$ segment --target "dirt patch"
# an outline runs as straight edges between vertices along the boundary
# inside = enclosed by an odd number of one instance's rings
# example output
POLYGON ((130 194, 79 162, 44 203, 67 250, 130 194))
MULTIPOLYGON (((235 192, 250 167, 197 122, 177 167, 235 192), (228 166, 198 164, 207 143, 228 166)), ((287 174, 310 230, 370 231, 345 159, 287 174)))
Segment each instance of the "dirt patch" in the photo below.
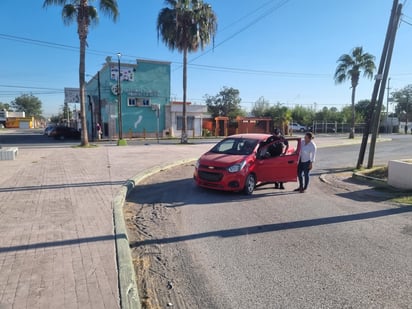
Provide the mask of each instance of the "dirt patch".
POLYGON ((124 207, 124 212, 136 275, 139 293, 143 309, 177 308, 181 309, 206 308, 215 308, 211 301, 204 284, 205 279, 198 273, 196 264, 190 252, 184 242, 163 241, 175 237, 179 237, 180 230, 179 213, 177 202, 164 203, 160 202, 161 198, 162 182, 165 178, 180 181, 188 176, 179 175, 180 169, 171 169, 154 176, 142 183, 133 191, 124 207), (144 187, 149 184, 154 184, 159 187, 150 192, 144 187), (142 199, 149 200, 151 202, 141 203, 142 199))

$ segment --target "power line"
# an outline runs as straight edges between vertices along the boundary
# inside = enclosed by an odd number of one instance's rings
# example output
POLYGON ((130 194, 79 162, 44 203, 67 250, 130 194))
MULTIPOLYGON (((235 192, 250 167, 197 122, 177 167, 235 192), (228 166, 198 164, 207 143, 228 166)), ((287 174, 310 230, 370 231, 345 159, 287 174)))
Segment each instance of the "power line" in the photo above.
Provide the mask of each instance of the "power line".
POLYGON ((263 4, 252 11, 244 15, 238 19, 231 23, 227 26, 221 30, 218 30, 219 33, 223 32, 240 22, 249 17, 250 16, 251 16, 260 10, 267 6, 273 2, 273 0, 271 0, 264 3, 263 4))
POLYGON ((231 67, 215 66, 209 65, 191 64, 190 67, 197 69, 225 72, 239 73, 252 74, 273 75, 277 75, 285 77, 303 77, 330 78, 331 76, 330 74, 312 73, 307 73, 291 72, 281 71, 259 70, 231 67))
POLYGON ((196 60, 212 51, 216 48, 224 44, 254 25, 265 18, 281 8, 289 2, 292 0, 281 0, 281 1, 257 17, 247 24, 231 35, 217 44, 216 44, 210 49, 205 51, 199 55, 189 61, 189 63, 191 63, 196 60))
POLYGON ((38 87, 27 86, 13 85, 8 85, 0 84, 0 87, 7 88, 14 88, 27 89, 44 90, 48 90, 61 91, 61 89, 60 88, 56 88, 38 87))
MULTIPOLYGON (((252 74, 275 75, 279 75, 289 77, 316 77, 321 78, 326 77, 330 77, 330 75, 326 74, 311 73, 289 72, 282 72, 259 70, 255 70, 239 68, 232 67, 216 66, 196 64, 189 64, 189 66, 198 69, 213 71, 222 71, 238 73, 252 74)), ((0 33, 0 39, 5 39, 19 42, 34 45, 73 51, 77 51, 80 49, 78 47, 62 44, 56 43, 40 40, 27 38, 18 36, 3 34, 0 33)), ((87 49, 87 53, 92 53, 98 55, 102 55, 113 54, 110 52, 100 51, 87 49)), ((125 57, 140 59, 143 57, 128 55, 125 55, 125 57)), ((172 62, 172 63, 180 66, 183 64, 180 62, 172 62)))

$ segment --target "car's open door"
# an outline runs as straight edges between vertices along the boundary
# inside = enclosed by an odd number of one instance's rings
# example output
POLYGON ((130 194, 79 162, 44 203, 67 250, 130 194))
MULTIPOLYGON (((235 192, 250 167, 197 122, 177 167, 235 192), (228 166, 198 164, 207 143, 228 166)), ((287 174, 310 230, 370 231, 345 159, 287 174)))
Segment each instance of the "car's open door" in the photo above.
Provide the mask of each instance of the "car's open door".
POLYGON ((289 143, 286 153, 276 156, 264 155, 266 149, 268 149, 273 144, 280 143, 276 141, 264 146, 265 148, 259 149, 256 168, 255 172, 257 176, 257 181, 262 183, 277 182, 297 182, 297 169, 299 158, 301 143, 301 139, 297 138, 289 138, 285 140, 289 143))

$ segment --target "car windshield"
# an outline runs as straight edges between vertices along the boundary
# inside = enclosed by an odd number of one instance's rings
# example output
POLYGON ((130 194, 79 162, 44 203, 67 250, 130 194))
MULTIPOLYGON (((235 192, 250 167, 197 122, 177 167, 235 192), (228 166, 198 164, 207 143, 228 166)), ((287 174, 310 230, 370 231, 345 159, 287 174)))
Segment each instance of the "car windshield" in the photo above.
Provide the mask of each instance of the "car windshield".
POLYGON ((211 149, 211 152, 215 153, 235 155, 250 155, 254 150, 259 141, 257 139, 237 138, 226 138, 220 142, 211 149))

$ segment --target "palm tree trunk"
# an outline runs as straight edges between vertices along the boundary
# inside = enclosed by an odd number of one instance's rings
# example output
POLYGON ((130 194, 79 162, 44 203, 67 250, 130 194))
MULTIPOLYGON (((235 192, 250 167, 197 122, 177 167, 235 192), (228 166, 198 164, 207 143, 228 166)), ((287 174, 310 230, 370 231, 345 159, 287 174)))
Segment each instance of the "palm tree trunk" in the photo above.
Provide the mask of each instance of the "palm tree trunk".
POLYGON ((89 146, 86 114, 85 83, 85 54, 86 50, 87 28, 86 18, 85 14, 88 3, 88 0, 82 0, 80 6, 80 10, 78 14, 81 14, 78 20, 78 31, 80 43, 80 50, 79 73, 79 77, 80 99, 81 137, 81 146, 89 146))
POLYGON ((87 123, 86 119, 85 88, 85 46, 86 44, 84 40, 80 40, 80 55, 79 74, 80 96, 81 130, 81 146, 87 146, 89 145, 88 136, 87 123))
POLYGON ((352 104, 351 109, 352 107, 351 114, 352 112, 351 119, 351 125, 349 137, 351 139, 353 139, 355 135, 355 99, 356 87, 352 87, 352 91, 351 102, 352 104))
POLYGON ((187 90, 187 56, 188 52, 187 48, 185 48, 183 54, 183 105, 182 126, 181 143, 184 144, 188 143, 187 130, 187 114, 186 110, 187 90))

